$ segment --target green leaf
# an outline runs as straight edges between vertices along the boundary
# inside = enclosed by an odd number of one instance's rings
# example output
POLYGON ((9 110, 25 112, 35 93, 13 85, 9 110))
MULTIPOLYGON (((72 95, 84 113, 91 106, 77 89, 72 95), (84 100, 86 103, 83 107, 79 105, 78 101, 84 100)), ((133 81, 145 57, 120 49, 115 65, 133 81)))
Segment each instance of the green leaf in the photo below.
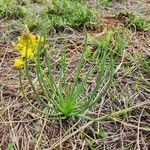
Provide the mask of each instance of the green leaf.
POLYGON ((14 143, 9 143, 6 150, 14 150, 14 143))
POLYGON ((84 54, 85 58, 88 59, 91 57, 91 48, 92 47, 88 46, 85 51, 84 54))
POLYGON ((97 132, 98 137, 103 138, 107 136, 108 134, 109 133, 105 130, 106 129, 100 128, 97 132))
POLYGON ((93 141, 89 140, 91 139, 86 138, 87 143, 89 147, 89 150, 94 150, 93 145, 93 141))

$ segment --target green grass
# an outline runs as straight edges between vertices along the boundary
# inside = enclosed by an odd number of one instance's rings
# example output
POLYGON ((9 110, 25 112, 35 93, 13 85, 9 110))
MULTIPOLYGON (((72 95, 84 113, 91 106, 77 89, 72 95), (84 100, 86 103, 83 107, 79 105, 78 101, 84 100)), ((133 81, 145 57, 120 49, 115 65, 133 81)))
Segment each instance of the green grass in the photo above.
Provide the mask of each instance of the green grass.
POLYGON ((6 150, 14 150, 14 143, 9 143, 6 150))
POLYGON ((111 0, 99 0, 100 5, 105 6, 105 7, 109 5, 111 1, 112 3, 112 0, 111 0))
MULTIPOLYGON (((19 20, 20 26, 25 26, 26 24, 31 31, 35 30, 41 30, 44 28, 49 28, 61 29, 61 27, 65 27, 68 26, 75 29, 83 29, 84 27, 89 28, 95 27, 97 23, 97 18, 96 11, 93 10, 86 5, 81 1, 75 0, 77 1, 69 0, 43 0, 29 1, 23 0, 25 1, 15 0, 6 0, 8 1, 3 0, 2 4, 0 4, 0 19, 15 20, 19 20)), ((12 21, 8 22, 11 24, 12 21)))
POLYGON ((27 13, 25 8, 18 5, 17 7, 15 4, 11 3, 3 3, 1 4, 0 5, 0 19, 5 19, 5 18, 9 20, 12 19, 16 20, 20 18, 24 18, 27 14, 27 13))
POLYGON ((91 27, 95 25, 97 21, 96 18, 95 13, 89 8, 84 4, 82 2, 69 0, 62 0, 64 1, 56 0, 57 1, 51 0, 48 5, 48 6, 41 15, 45 17, 44 18, 48 24, 49 26, 59 28, 57 27, 64 26, 69 26, 74 28, 87 27, 91 27))
POLYGON ((136 28, 136 30, 140 31, 144 31, 144 30, 149 28, 150 26, 150 20, 149 20, 145 18, 140 17, 139 15, 134 12, 128 12, 125 10, 119 10, 116 15, 117 18, 123 20, 123 22, 125 26, 125 27, 132 28, 136 28))
POLYGON ((98 129, 97 133, 96 133, 98 137, 102 138, 106 137, 108 133, 107 132, 104 128, 99 128, 101 129, 98 129))

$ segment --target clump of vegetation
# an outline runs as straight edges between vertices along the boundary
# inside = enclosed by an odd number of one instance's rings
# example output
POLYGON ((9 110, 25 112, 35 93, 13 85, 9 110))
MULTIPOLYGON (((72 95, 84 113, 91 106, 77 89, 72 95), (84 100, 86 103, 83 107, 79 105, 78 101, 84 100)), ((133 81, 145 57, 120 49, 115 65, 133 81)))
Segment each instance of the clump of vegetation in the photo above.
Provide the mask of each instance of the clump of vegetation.
POLYGON ((24 23, 22 24, 27 24, 27 25, 30 30, 30 31, 39 30, 43 28, 44 21, 43 23, 41 19, 42 18, 36 17, 34 17, 30 15, 29 15, 27 16, 26 16, 25 20, 21 21, 24 23))
POLYGON ((63 26, 63 27, 68 26, 73 28, 78 29, 86 27, 87 28, 91 28, 95 26, 97 22, 97 17, 96 12, 92 10, 86 5, 81 1, 77 0, 76 1, 70 0, 48 0, 50 1, 43 0, 45 1, 39 0, 25 1, 17 0, 13 1, 9 0, 3 0, 2 4, 0 4, 0 19, 4 19, 4 18, 16 20, 20 19, 19 20, 22 25, 26 24, 31 31, 36 30, 34 29, 40 30, 46 27, 48 28, 52 28, 59 29, 63 26))
POLYGON ((110 3, 111 2, 113 1, 111 0, 99 0, 100 5, 104 6, 108 6, 110 3))
POLYGON ((51 0, 48 4, 48 6, 45 11, 41 14, 41 17, 44 16, 44 19, 46 23, 47 21, 49 26, 57 28, 61 26, 69 26, 75 28, 84 27, 93 27, 96 23, 97 21, 95 13, 84 4, 82 2, 69 0, 65 0, 61 1, 57 0, 51 0))
POLYGON ((0 5, 0 19, 5 19, 3 18, 12 19, 17 19, 25 17, 27 14, 26 10, 24 10, 26 9, 22 7, 14 4, 12 3, 3 3, 1 4, 0 5))
POLYGON ((130 28, 137 27, 135 28, 139 31, 142 31, 148 28, 149 26, 150 28, 150 22, 145 18, 140 17, 140 16, 133 12, 128 12, 125 10, 120 10, 116 15, 117 18, 123 20, 125 27, 132 27, 130 28))
MULTIPOLYGON (((115 57, 115 52, 110 49, 110 42, 115 35, 112 31, 106 32, 104 36, 97 42, 97 46, 96 50, 92 53, 91 60, 88 65, 88 70, 84 74, 81 81, 78 79, 81 78, 81 71, 86 61, 83 53, 75 70, 75 72, 70 82, 66 81, 66 55, 65 50, 61 50, 60 63, 60 73, 59 82, 55 80, 55 75, 52 73, 50 55, 47 51, 49 45, 45 44, 44 36, 34 35, 28 31, 25 31, 22 36, 18 37, 18 43, 12 43, 15 48, 17 49, 20 54, 20 57, 16 58, 14 62, 14 65, 19 68, 19 78, 21 90, 22 94, 25 99, 33 109, 43 114, 50 116, 60 116, 62 117, 79 116, 88 109, 94 106, 108 90, 111 84, 113 76, 114 68, 115 57), (31 88, 37 101, 43 106, 45 111, 42 109, 37 107, 35 103, 30 100, 27 95, 24 88, 22 77, 23 74, 25 74, 29 82, 31 88), (39 85, 43 94, 39 94, 33 82, 33 79, 30 74, 30 63, 29 58, 35 65, 36 74, 38 81, 39 85), (94 85, 93 84, 89 93, 84 93, 84 90, 86 87, 93 74, 97 77, 94 85), (41 66, 40 60, 41 54, 42 49, 45 60, 45 65, 41 66), (48 72, 47 74, 44 70, 45 70, 44 66, 47 68, 48 72), (96 69, 98 65, 98 70, 96 69), (24 67, 24 69, 21 68, 24 67)), ((122 50, 122 42, 118 41, 117 45, 118 51, 122 50)), ((87 38, 85 38, 84 47, 84 53, 88 47, 87 38)))
POLYGON ((98 133, 96 133, 98 137, 102 138, 106 137, 108 133, 107 132, 104 128, 100 128, 97 132, 98 133))
MULTIPOLYGON (((121 28, 114 28, 116 29, 109 30, 100 38, 94 38, 94 42, 95 46, 99 48, 103 51, 105 51, 105 49, 109 49, 113 54, 113 59, 117 61, 119 57, 122 57, 122 53, 125 45, 125 34, 123 29, 121 28)), ((90 48, 91 47, 87 47, 85 51, 84 50, 84 54, 85 58, 89 60, 92 59, 92 52, 90 48)), ((101 71, 101 66, 99 69, 99 59, 103 59, 101 57, 101 55, 99 55, 95 58, 96 66, 98 71, 101 71)))

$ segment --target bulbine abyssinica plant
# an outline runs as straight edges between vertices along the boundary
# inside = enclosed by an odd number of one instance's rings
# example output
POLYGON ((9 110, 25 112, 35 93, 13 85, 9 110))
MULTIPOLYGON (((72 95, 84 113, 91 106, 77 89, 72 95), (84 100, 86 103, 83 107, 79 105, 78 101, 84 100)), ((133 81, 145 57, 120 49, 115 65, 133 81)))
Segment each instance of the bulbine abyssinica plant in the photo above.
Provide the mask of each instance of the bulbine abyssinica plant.
POLYGON ((34 35, 28 31, 25 31, 22 35, 18 37, 18 42, 12 44, 20 53, 20 57, 15 59, 14 65, 19 68, 19 77, 21 92, 23 97, 34 110, 43 114, 50 116, 58 116, 66 118, 72 116, 81 116, 84 112, 92 107, 97 104, 106 93, 111 85, 112 79, 113 78, 116 55, 120 53, 124 48, 124 36, 117 32, 112 30, 107 32, 103 35, 101 39, 95 39, 94 43, 96 48, 91 54, 88 64, 84 54, 88 46, 88 40, 86 35, 84 43, 83 52, 76 67, 73 75, 71 81, 67 81, 66 65, 67 61, 66 54, 64 49, 62 49, 60 59, 60 66, 59 81, 56 81, 56 79, 52 69, 51 52, 48 48, 48 44, 45 44, 45 38, 42 36, 34 35), (23 78, 24 74, 28 81, 35 98, 35 100, 30 99, 24 87, 23 78), (37 81, 40 88, 40 93, 37 89, 33 81, 35 79, 31 76, 30 67, 31 67, 30 62, 34 62, 34 66, 35 68, 37 81), (87 93, 86 88, 89 83, 89 80, 94 76, 96 77, 95 81, 90 85, 90 89, 87 93), (44 65, 40 65, 41 57, 45 59, 44 65), (84 73, 82 71, 85 65, 87 64, 84 73))

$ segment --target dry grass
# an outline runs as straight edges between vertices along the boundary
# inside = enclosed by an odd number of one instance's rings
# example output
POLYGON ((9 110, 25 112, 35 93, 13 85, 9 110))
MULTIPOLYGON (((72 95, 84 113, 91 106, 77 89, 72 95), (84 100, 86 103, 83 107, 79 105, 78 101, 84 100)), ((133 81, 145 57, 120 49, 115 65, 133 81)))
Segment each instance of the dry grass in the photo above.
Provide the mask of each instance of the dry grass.
MULTIPOLYGON (((111 116, 108 118, 98 122, 94 122, 79 118, 70 118, 66 120, 56 120, 44 117, 39 114, 34 112, 25 102, 20 95, 18 81, 18 72, 12 65, 13 58, 19 55, 11 48, 10 37, 6 36, 10 33, 15 37, 22 31, 18 28, 5 27, 5 20, 0 20, 0 66, 0 144, 0 149, 3 150, 7 149, 8 144, 14 142, 14 150, 32 150, 36 149, 43 150, 55 150, 59 149, 64 150, 104 150, 148 150, 150 147, 150 62, 147 66, 144 62, 149 62, 150 54, 150 30, 142 32, 127 32, 127 43, 122 60, 118 60, 118 65, 121 64, 116 71, 113 84, 105 97, 103 97, 100 103, 91 110, 89 110, 85 113, 95 116, 100 117, 107 115, 109 113, 129 107, 130 111, 120 116, 111 116), (107 136, 102 138, 96 134, 101 127, 107 131, 107 136)), ((52 49, 58 52, 54 56, 54 71, 57 75, 56 67, 58 62, 59 52, 61 48, 61 43, 67 43, 68 68, 68 73, 72 73, 81 51, 84 36, 81 32, 68 28, 67 28, 63 36, 54 30, 50 31, 48 40, 52 49)), ((115 11, 113 7, 111 7, 106 10, 103 10, 104 14, 103 15, 98 29, 93 31, 92 30, 88 31, 90 35, 94 34, 98 36, 102 36, 104 30, 113 26, 122 26, 121 22, 115 19, 113 15, 115 11)), ((116 3, 120 6, 129 9, 134 9, 144 15, 149 13, 150 3, 148 0, 143 0, 143 2, 138 2, 134 0, 121 3, 116 3)))

